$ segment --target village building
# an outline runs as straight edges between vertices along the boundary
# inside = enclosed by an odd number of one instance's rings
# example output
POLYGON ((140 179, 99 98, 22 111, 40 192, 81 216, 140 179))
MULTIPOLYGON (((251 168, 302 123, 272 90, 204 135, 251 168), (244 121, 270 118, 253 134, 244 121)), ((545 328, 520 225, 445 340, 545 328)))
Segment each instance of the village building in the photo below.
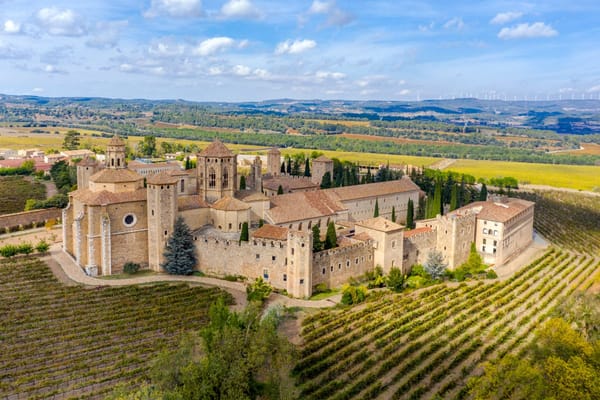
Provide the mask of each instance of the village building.
MULTIPOLYGON (((500 264, 513 256, 532 240, 533 203, 513 200, 475 203, 431 220, 419 221, 417 229, 407 232, 401 224, 406 221, 408 200, 417 205, 422 191, 406 176, 398 180, 320 190, 314 181, 310 190, 290 190, 284 195, 273 195, 264 183, 286 177, 291 182, 300 178, 290 178, 280 173, 281 156, 276 148, 267 153, 267 173, 263 174, 260 156, 253 159, 247 190, 239 190, 237 155, 217 139, 197 155, 197 168, 189 171, 171 168, 144 175, 126 163, 124 141, 116 136, 108 143, 105 165, 87 157, 77 164, 78 189, 69 194, 69 205, 63 211, 63 247, 89 275, 108 275, 122 272, 125 263, 131 261, 158 272, 162 271, 163 253, 166 242, 173 231, 176 218, 181 216, 192 231, 198 257, 198 270, 217 276, 239 275, 252 279, 262 277, 274 287, 297 297, 309 297, 315 285, 338 286, 380 265, 386 273, 395 266, 408 273, 411 265, 422 262, 432 249, 440 250, 451 268, 455 268, 467 259, 471 243, 475 242, 490 263, 500 264), (313 251, 313 227, 318 225, 323 236, 329 223, 335 223, 339 246, 321 251, 313 251), (252 228, 249 241, 239 241, 240 233, 245 222, 252 228), (377 203, 380 216, 372 218, 377 203), (392 213, 398 216, 396 221, 390 221, 392 213)), ((332 173, 330 160, 322 157, 313 161, 318 174, 332 173)))

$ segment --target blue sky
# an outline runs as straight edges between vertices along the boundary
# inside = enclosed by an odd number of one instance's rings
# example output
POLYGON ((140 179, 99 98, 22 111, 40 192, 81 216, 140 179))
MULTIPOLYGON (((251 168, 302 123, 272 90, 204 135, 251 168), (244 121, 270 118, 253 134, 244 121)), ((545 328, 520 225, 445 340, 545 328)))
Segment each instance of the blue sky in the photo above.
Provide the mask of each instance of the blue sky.
POLYGON ((370 0, 359 1, 327 0, 288 1, 282 0, 83 0, 77 1, 0 0, 0 93, 52 96, 89 96, 216 101, 239 101, 281 98, 314 99, 362 99, 407 100, 464 97, 515 99, 600 98, 600 0, 556 1, 392 1, 370 0))

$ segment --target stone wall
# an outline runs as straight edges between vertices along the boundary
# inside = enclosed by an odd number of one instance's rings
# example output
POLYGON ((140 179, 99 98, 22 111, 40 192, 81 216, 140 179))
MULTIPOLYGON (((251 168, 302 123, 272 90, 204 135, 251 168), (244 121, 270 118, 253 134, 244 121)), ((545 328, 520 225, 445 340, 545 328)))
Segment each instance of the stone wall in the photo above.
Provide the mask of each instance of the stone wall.
POLYGON ((35 210, 10 214, 0 215, 0 231, 15 230, 25 227, 39 226, 43 226, 45 222, 51 219, 59 221, 62 219, 62 210, 57 208, 51 208, 49 209, 35 210))
MULTIPOLYGON (((375 201, 377 201, 379 209, 379 215, 391 220, 392 208, 395 208, 396 223, 405 223, 406 219, 407 207, 409 198, 413 200, 413 204, 418 205, 418 191, 413 192, 398 193, 357 200, 351 200, 343 201, 343 203, 348 209, 348 215, 350 220, 355 221, 365 220, 374 216, 375 201)), ((356 186, 357 191, 360 191, 360 186, 356 186)))
POLYGON ((313 287, 320 284, 324 284, 329 288, 338 287, 348 282, 350 278, 357 277, 374 268, 373 259, 373 248, 371 243, 355 241, 356 243, 346 246, 318 252, 313 254, 312 281, 313 287))
POLYGON ((432 250, 436 248, 437 236, 437 232, 434 230, 430 230, 413 234, 405 233, 403 249, 403 265, 402 270, 404 274, 409 274, 412 266, 418 264, 422 264, 426 261, 428 253, 432 250))
POLYGON ((110 218, 111 234, 110 252, 111 254, 111 273, 115 274, 123 272, 123 266, 126 262, 130 261, 138 263, 144 268, 148 268, 148 244, 147 205, 145 201, 127 203, 111 205, 107 206, 107 214, 110 218), (135 224, 131 226, 124 225, 124 217, 129 214, 134 214, 136 218, 135 224))

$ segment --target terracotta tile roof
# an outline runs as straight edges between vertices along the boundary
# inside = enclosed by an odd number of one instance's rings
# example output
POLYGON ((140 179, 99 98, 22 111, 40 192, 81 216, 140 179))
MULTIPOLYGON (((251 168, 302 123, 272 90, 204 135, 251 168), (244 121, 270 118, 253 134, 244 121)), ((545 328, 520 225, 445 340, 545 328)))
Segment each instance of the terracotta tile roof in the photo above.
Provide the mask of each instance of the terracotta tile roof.
POLYGON ((472 209, 477 213, 477 218, 480 219, 504 223, 528 208, 533 207, 535 203, 526 200, 513 198, 507 198, 504 202, 481 201, 472 203, 455 211, 467 210, 472 209))
POLYGON ((381 196, 396 193, 419 191, 419 187, 407 177, 403 177, 402 179, 398 180, 382 182, 351 186, 341 187, 328 189, 324 189, 325 191, 335 193, 341 201, 347 201, 365 198, 381 196))
POLYGON ((241 201, 231 197, 226 196, 213 203, 211 207, 214 209, 226 211, 241 211, 249 209, 251 206, 241 201))
POLYGON ((143 179, 143 177, 137 173, 131 170, 123 168, 116 169, 110 168, 106 168, 97 172, 90 177, 90 181, 98 183, 114 183, 131 182, 135 182, 143 179))
POLYGON ((324 162, 331 163, 334 161, 329 158, 323 155, 320 156, 313 160, 313 162, 324 162))
POLYGON ((296 177, 285 175, 279 175, 277 176, 272 176, 267 178, 263 178, 262 184, 263 188, 274 191, 278 190, 279 186, 282 186, 284 193, 293 190, 307 189, 316 190, 319 186, 311 181, 309 177, 296 177))
POLYGON ((237 192, 236 193, 236 198, 237 198, 245 202, 262 201, 268 201, 269 199, 268 197, 261 193, 247 190, 242 190, 237 192))
POLYGON ((117 192, 115 193, 107 191, 93 192, 88 189, 80 189, 71 193, 74 199, 76 199, 87 205, 106 205, 120 203, 140 201, 146 201, 147 197, 146 193, 146 189, 138 189, 134 191, 126 192, 117 192))
POLYGON ((276 240, 287 240, 288 229, 286 228, 276 226, 274 225, 266 224, 256 230, 252 235, 253 238, 269 239, 276 240))
POLYGON ((110 140, 108 144, 110 146, 125 146, 125 142, 117 135, 114 135, 110 140))
POLYGON ((209 206, 200 196, 196 195, 192 195, 188 196, 180 196, 177 198, 178 210, 182 211, 201 208, 208 208, 209 206))
POLYGON ((271 205, 271 209, 267 211, 270 216, 273 223, 279 224, 308 219, 315 219, 333 216, 338 212, 348 210, 333 196, 328 195, 325 191, 318 190, 307 192, 299 192, 270 197, 271 205))
POLYGON ((165 170, 175 170, 177 171, 182 170, 180 165, 175 162, 168 162, 150 163, 142 162, 137 160, 133 160, 128 163, 128 168, 134 170, 155 169, 159 168, 165 170))
POLYGON ((193 175, 195 174, 195 170, 171 169, 170 169, 166 171, 167 174, 171 176, 178 177, 184 176, 193 175))
POLYGON ((201 152, 200 151, 199 156, 204 157, 230 157, 235 155, 219 140, 215 139, 212 143, 201 152))
POLYGON ((66 157, 78 158, 79 157, 94 156, 96 154, 92 151, 87 149, 79 149, 77 150, 64 150, 59 153, 63 155, 66 157))
POLYGON ((168 174, 164 171, 161 171, 161 172, 151 175, 147 177, 147 184, 158 185, 171 185, 177 183, 179 179, 168 174))
POLYGON ((403 226, 386 219, 382 217, 377 217, 355 222, 356 226, 361 226, 367 228, 384 232, 389 232, 393 231, 402 230, 403 226))
POLYGON ((280 152, 279 149, 275 147, 269 150, 267 154, 278 154, 279 156, 280 152))
POLYGON ((365 241, 372 241, 373 239, 369 234, 365 232, 361 232, 361 233, 355 235, 352 237, 356 240, 365 241))
POLYGON ((404 232, 404 237, 406 238, 414 236, 422 233, 429 232, 433 231, 433 229, 429 227, 419 227, 421 228, 417 228, 410 230, 404 232))
POLYGON ((84 167, 94 167, 98 165, 98 163, 95 159, 88 157, 84 157, 82 160, 77 163, 77 166, 84 167))

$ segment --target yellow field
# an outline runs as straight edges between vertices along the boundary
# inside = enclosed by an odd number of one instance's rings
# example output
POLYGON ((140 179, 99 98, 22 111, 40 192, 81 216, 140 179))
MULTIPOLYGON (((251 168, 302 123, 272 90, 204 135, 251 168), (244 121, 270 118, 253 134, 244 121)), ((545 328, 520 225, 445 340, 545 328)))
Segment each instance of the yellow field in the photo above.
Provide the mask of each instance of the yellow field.
POLYGON ((544 185, 590 191, 600 187, 600 166, 587 166, 540 164, 515 162, 497 161, 469 160, 458 160, 446 169, 475 176, 477 178, 489 178, 505 176, 510 176, 515 178, 522 184, 528 184, 544 185))

